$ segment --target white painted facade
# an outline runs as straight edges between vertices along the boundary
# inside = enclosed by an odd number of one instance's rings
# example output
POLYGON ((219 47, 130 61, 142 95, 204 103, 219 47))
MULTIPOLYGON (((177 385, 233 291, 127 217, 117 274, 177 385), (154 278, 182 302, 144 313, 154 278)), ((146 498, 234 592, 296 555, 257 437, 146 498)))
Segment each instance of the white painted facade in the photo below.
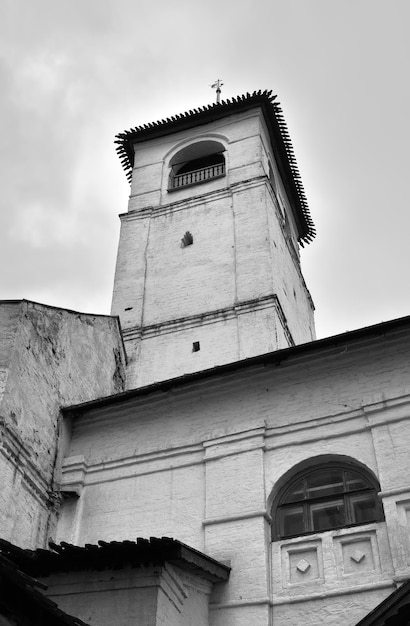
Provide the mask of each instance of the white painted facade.
POLYGON ((296 227, 293 211, 277 168, 261 108, 256 107, 251 110, 233 115, 199 126, 135 144, 135 158, 128 212, 120 217, 122 222, 113 297, 112 313, 120 317, 129 361, 127 387, 133 388, 301 343, 314 339, 313 304, 301 274, 296 227), (178 189, 168 189, 173 161, 181 151, 197 148, 213 141, 224 152, 226 176, 178 189), (187 231, 193 235, 193 245, 181 248, 181 239, 187 231), (269 162, 274 172, 276 191, 269 181, 269 162), (193 352, 193 342, 200 342, 200 351, 193 352))
POLYGON ((326 624, 352 626, 395 589, 394 582, 410 576, 410 486, 408 475, 410 432, 409 358, 410 330, 408 322, 400 329, 359 339, 343 337, 321 349, 320 344, 302 354, 284 353, 282 359, 267 358, 249 366, 141 394, 72 410, 73 426, 70 449, 63 466, 62 488, 80 494, 62 509, 58 539, 81 545, 103 541, 133 539, 137 536, 171 536, 232 567, 229 582, 216 585, 210 599, 210 622, 211 626, 280 625, 286 620, 295 625, 326 624), (324 459, 347 459, 368 469, 380 481, 385 521, 318 533, 280 541, 271 541, 271 505, 275 491, 287 473, 303 462, 313 464, 324 459), (297 570, 301 560, 310 564, 305 572, 297 570))
POLYGON ((410 318, 315 342, 312 302, 301 273, 298 251, 298 217, 288 197, 262 109, 255 107, 183 130, 154 134, 149 140, 136 142, 129 211, 123 215, 113 297, 113 313, 120 317, 128 357, 127 392, 122 394, 124 355, 116 320, 50 310, 40 305, 29 306, 22 325, 17 308, 0 307, 0 405, 3 419, 1 468, 5 482, 0 513, 10 539, 23 546, 45 547, 47 538, 79 545, 170 536, 231 567, 229 581, 212 584, 170 563, 81 573, 74 571, 49 577, 48 595, 63 609, 96 626, 112 623, 193 626, 278 626, 286 622, 295 626, 354 626, 402 581, 410 578, 410 359, 410 318), (337 461, 361 469, 379 483, 384 514, 376 521, 272 540, 278 493, 300 469, 337 461), (200 184, 169 190, 171 170, 183 149, 185 155, 213 142, 223 147, 225 174, 200 184), (41 483, 43 501, 34 502, 35 485, 41 483), (180 246, 187 231, 192 235, 193 245, 180 246), (50 486, 57 497, 52 512, 48 492, 50 486), (78 403, 62 410, 64 429, 60 419, 60 405, 78 403), (15 448, 7 429, 14 426, 15 448))

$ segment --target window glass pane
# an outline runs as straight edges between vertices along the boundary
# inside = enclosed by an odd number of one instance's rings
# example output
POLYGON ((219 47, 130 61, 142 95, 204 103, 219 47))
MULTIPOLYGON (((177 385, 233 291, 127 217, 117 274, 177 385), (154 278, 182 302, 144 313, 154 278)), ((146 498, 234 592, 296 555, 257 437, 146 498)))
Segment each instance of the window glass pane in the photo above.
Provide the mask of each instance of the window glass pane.
POLYGON ((364 493, 366 494, 351 495, 350 499, 352 515, 352 523, 363 523, 375 521, 378 516, 378 511, 376 497, 376 493, 364 493))
POLYGON ((281 536, 284 537, 302 534, 306 529, 304 528, 303 515, 303 506, 299 506, 295 507, 285 508, 279 510, 280 518, 280 522, 281 536))
POLYGON ((273 511, 277 521, 277 535, 284 537, 296 536, 311 532, 320 532, 342 528, 347 525, 372 523, 383 518, 383 513, 377 496, 376 489, 371 477, 349 466, 338 465, 331 463, 328 467, 322 465, 314 469, 310 468, 290 483, 288 489, 283 491, 279 504, 273 511))
POLYGON ((283 500, 283 502, 292 502, 299 501, 304 499, 304 495, 303 480, 300 480, 294 485, 292 489, 288 492, 283 500))
POLYGON ((358 475, 354 473, 350 472, 345 472, 346 482, 346 491, 352 491, 362 489, 369 489, 369 485, 358 475))
POLYGON ((343 499, 339 500, 334 500, 330 502, 326 502, 311 504, 309 510, 312 530, 317 531, 330 529, 342 526, 346 524, 345 509, 343 499))
POLYGON ((338 469, 331 469, 323 471, 316 472, 307 477, 306 481, 307 493, 307 498, 310 499, 318 497, 325 497, 340 493, 343 493, 344 489, 343 482, 343 471, 338 469))

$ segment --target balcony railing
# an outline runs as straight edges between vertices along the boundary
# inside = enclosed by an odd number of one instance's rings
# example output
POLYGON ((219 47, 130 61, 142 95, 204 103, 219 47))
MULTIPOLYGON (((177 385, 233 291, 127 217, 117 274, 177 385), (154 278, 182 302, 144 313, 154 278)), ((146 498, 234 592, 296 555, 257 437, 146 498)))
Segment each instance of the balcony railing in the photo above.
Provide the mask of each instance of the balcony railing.
POLYGON ((171 177, 170 188, 172 189, 176 189, 187 186, 202 182, 225 175, 225 163, 220 163, 218 164, 192 171, 171 177))

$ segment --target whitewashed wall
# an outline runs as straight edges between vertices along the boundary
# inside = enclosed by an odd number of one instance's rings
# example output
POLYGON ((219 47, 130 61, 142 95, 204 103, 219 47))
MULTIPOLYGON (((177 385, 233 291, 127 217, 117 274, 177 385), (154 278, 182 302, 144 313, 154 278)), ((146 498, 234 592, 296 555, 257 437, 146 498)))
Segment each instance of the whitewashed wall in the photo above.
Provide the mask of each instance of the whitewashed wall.
POLYGON ((217 586, 211 598, 211 623, 215 626, 257 624, 281 624, 285 618, 292 624, 354 624, 394 589, 393 580, 410 575, 410 484, 408 478, 410 431, 410 331, 404 330, 343 341, 304 354, 284 357, 281 363, 268 362, 186 385, 171 387, 145 395, 136 395, 112 405, 96 406, 75 418, 70 449, 63 466, 63 488, 77 490, 80 496, 61 511, 58 539, 82 544, 105 540, 134 539, 138 536, 172 536, 221 561, 231 561, 232 570, 229 583, 217 586), (283 475, 304 460, 325 457, 352 458, 368 468, 379 478, 387 521, 271 543, 270 537, 271 494, 283 475), (310 562, 305 574, 296 568, 301 559, 310 562), (351 555, 363 552, 356 562, 351 555))
POLYGON ((127 387, 133 388, 168 378, 260 354, 314 339, 313 305, 301 273, 294 218, 275 164, 261 112, 258 108, 249 112, 238 114, 189 130, 135 145, 135 164, 128 212, 120 217, 122 221, 113 296, 112 313, 120 316, 129 360, 127 387), (168 191, 170 162, 175 153, 190 143, 205 140, 218 141, 225 148, 226 176, 189 187, 168 191), (268 181, 269 161, 273 164, 277 180, 278 197, 268 181), (193 236, 193 245, 181 248, 181 239, 188 230, 193 236), (192 341, 201 341, 201 355, 192 352, 192 341), (269 309, 265 299, 273 301, 269 309), (284 211, 289 216, 285 226, 284 211))

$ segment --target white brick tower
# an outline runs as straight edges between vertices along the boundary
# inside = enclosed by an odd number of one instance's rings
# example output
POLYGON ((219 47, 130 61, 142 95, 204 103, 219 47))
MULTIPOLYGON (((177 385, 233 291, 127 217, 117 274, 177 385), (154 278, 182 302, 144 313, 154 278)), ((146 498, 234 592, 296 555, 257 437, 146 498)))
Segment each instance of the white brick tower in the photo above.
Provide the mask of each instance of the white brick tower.
POLYGON ((298 247, 314 238, 314 231, 281 109, 269 92, 260 91, 121 133, 117 137, 118 151, 131 185, 128 212, 120 216, 122 221, 111 313, 120 317, 129 362, 127 386, 133 388, 254 356, 314 339, 313 304, 301 273, 298 247))

